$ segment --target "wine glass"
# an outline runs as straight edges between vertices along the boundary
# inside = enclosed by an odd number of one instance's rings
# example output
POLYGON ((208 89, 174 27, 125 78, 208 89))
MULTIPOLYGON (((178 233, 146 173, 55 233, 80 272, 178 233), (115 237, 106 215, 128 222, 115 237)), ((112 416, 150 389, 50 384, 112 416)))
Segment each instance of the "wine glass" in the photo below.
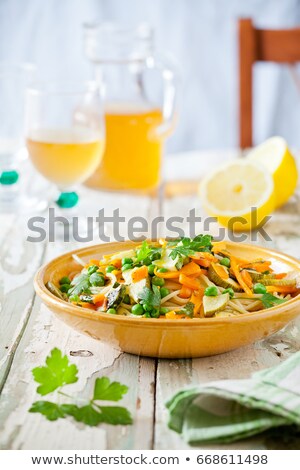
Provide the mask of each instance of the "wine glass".
POLYGON ((34 208, 36 210, 41 210, 45 207, 40 200, 30 194, 25 189, 28 182, 21 167, 22 161, 26 159, 27 155, 24 139, 24 106, 26 89, 34 79, 36 75, 36 68, 34 64, 28 63, 23 63, 1 62, 0 65, 0 210, 6 212, 19 212, 23 213, 34 208))
POLYGON ((100 163, 104 150, 105 134, 102 101, 99 85, 92 80, 87 82, 57 82, 39 83, 27 89, 25 112, 25 127, 27 148, 32 162, 35 167, 46 179, 55 184, 58 191, 57 197, 51 204, 72 223, 75 208, 79 200, 76 190, 77 186, 91 176, 100 163))

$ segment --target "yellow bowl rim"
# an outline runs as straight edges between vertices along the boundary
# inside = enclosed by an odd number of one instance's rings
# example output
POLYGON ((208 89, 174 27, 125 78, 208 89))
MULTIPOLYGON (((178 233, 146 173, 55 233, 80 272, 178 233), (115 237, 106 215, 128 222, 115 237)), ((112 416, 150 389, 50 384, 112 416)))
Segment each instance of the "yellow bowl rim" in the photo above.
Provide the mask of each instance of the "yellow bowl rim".
MULTIPOLYGON (((142 243, 129 240, 123 242, 111 242, 92 245, 67 252, 53 259, 49 262, 41 266, 34 277, 34 287, 37 295, 47 304, 62 310, 66 313, 84 318, 104 321, 110 323, 121 323, 130 324, 138 326, 157 326, 162 325, 181 328, 183 324, 196 326, 228 324, 234 322, 253 321, 267 319, 278 313, 286 307, 298 302, 300 305, 300 294, 284 303, 256 313, 250 313, 232 317, 223 317, 203 318, 183 319, 186 321, 171 319, 161 319, 121 316, 123 315, 113 315, 102 312, 97 312, 70 304, 58 298, 49 291, 44 283, 44 275, 49 265, 55 262, 59 262, 61 258, 75 254, 80 256, 82 252, 110 246, 113 243, 115 244, 132 243, 133 246, 142 243)), ((300 261, 296 258, 278 251, 280 250, 266 248, 262 246, 252 244, 232 242, 226 240, 226 244, 231 245, 241 245, 251 250, 256 248, 261 249, 279 258, 283 261, 291 261, 299 265, 299 274, 300 272, 300 261)), ((146 240, 153 243, 157 240, 146 240)))

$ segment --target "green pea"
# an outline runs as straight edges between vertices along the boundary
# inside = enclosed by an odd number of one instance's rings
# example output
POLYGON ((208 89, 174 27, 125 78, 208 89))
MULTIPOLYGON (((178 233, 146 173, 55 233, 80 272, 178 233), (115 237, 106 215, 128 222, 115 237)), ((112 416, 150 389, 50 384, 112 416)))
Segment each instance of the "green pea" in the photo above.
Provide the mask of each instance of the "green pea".
POLYGON ((61 278, 59 282, 60 285, 66 284, 70 284, 71 283, 71 279, 70 281, 69 277, 65 276, 61 278))
POLYGON ((126 304, 130 304, 130 298, 128 294, 127 293, 124 297, 123 302, 126 304))
POLYGON ((165 287, 162 287, 160 290, 161 299, 162 298, 166 296, 170 293, 169 289, 165 287))
POLYGON ((136 304, 132 306, 131 311, 134 315, 142 315, 144 314, 144 310, 142 305, 140 304, 136 304))
POLYGON ((151 264, 151 261, 149 257, 146 257, 142 262, 143 265, 148 266, 151 264))
POLYGON ((122 261, 122 265, 131 264, 133 264, 133 262, 132 258, 123 258, 122 261))
POLYGON ((169 271, 165 268, 159 268, 158 271, 160 273, 165 273, 169 271))
POLYGON ((151 316, 151 318, 159 318, 160 314, 160 309, 153 309, 150 314, 151 316))
POLYGON ((90 275, 96 272, 97 270, 98 272, 99 267, 95 265, 92 265, 88 267, 88 274, 90 274, 90 275))
POLYGON ((164 315, 170 310, 166 307, 161 307, 160 310, 160 314, 163 315, 164 315))
POLYGON ((70 284, 62 284, 60 287, 60 291, 64 293, 67 293, 70 288, 70 284))
POLYGON ((231 299, 232 298, 234 297, 234 292, 232 288, 228 288, 224 290, 223 293, 224 294, 228 293, 231 299))
POLYGON ((162 287, 165 283, 164 279, 154 276, 152 279, 152 283, 153 285, 162 287))
POLYGON ((111 273, 112 271, 116 270, 116 267, 111 265, 109 266, 107 266, 106 271, 107 273, 111 273))
POLYGON ((150 260, 153 261, 157 260, 161 258, 161 254, 159 252, 155 252, 150 255, 150 260))
POLYGON ((90 282, 92 285, 93 286, 104 286, 105 284, 105 280, 104 276, 99 273, 95 272, 90 276, 90 282))
POLYGON ((132 269, 132 264, 124 264, 122 267, 122 271, 126 271, 127 270, 132 269))
POLYGON ((210 286, 205 289, 204 295, 209 296, 216 296, 218 295, 218 291, 217 287, 213 286, 210 286))
POLYGON ((254 293, 259 294, 265 294, 267 291, 266 286, 260 283, 255 283, 253 289, 254 293))
POLYGON ((148 267, 148 271, 149 275, 153 276, 154 275, 154 271, 156 267, 154 266, 156 265, 150 264, 148 267))
POLYGON ((151 312, 153 309, 152 305, 146 302, 146 303, 143 304, 143 309, 148 312, 151 312))
POLYGON ((117 312, 115 308, 109 308, 107 311, 108 314, 117 314, 117 312))
POLYGON ((226 257, 223 258, 219 261, 221 265, 225 266, 229 268, 230 266, 230 259, 226 257))

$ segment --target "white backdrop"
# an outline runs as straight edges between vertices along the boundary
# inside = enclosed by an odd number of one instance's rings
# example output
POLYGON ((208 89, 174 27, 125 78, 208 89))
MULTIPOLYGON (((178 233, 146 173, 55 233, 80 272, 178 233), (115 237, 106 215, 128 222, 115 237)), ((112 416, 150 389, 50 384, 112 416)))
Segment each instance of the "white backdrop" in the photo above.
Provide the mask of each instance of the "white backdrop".
MULTIPOLYGON (((0 0, 0 60, 27 60, 37 62, 44 77, 54 76, 58 70, 65 70, 81 78, 92 72, 84 57, 82 43, 82 22, 97 20, 113 20, 132 24, 146 20, 156 28, 156 43, 159 48, 170 52, 180 64, 182 80, 182 97, 179 110, 180 118, 176 132, 168 144, 170 152, 206 148, 228 148, 236 146, 238 139, 237 116, 237 34, 236 21, 238 17, 252 16, 259 27, 293 27, 300 23, 300 0, 0 0)), ((300 146, 300 96, 286 68, 270 64, 260 64, 256 67, 255 106, 255 139, 256 143, 273 134, 280 134, 286 137, 292 145, 300 146)))

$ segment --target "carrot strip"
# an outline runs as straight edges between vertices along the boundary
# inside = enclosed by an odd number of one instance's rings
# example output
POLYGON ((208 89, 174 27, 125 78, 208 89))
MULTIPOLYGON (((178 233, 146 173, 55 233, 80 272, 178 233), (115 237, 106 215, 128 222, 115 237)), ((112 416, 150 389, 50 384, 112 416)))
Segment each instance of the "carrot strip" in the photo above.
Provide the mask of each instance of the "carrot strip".
POLYGON ((147 278, 148 274, 148 270, 147 266, 144 265, 132 273, 132 281, 135 282, 133 283, 138 282, 143 279, 147 278))
POLYGON ((193 279, 189 277, 184 274, 180 274, 179 278, 179 282, 187 287, 188 287, 193 290, 199 290, 201 286, 199 280, 197 279, 193 279))
POLYGON ((246 285, 251 289, 253 287, 253 283, 252 279, 250 275, 246 270, 242 270, 241 272, 241 276, 246 285))
POLYGON ((194 313, 195 315, 199 313, 201 308, 204 294, 204 288, 200 288, 199 290, 193 292, 193 293, 190 300, 194 305, 194 313))
POLYGON ((167 279, 174 279, 179 277, 179 271, 174 271, 162 272, 158 272, 158 270, 156 267, 154 270, 155 277, 156 276, 160 278, 167 279))
POLYGON ((217 262, 217 258, 215 256, 208 252, 197 252, 193 255, 190 255, 190 258, 194 260, 204 259, 208 259, 206 260, 217 262))
POLYGON ((96 309, 95 305, 87 302, 77 302, 74 304, 78 305, 82 306, 81 307, 90 309, 94 310, 96 309))
POLYGON ((173 319, 177 320, 180 319, 185 318, 185 315, 183 314, 176 314, 175 311, 170 311, 166 313, 165 316, 166 319, 170 319, 174 320, 173 319))
POLYGON ((198 276, 201 272, 201 269, 199 265, 192 261, 191 262, 187 264, 180 269, 180 273, 182 273, 188 275, 192 275, 197 274, 198 276))
POLYGON ((105 299, 105 295, 101 293, 93 295, 93 300, 94 304, 99 303, 103 303, 104 299, 105 299))
POLYGON ((275 292, 288 294, 289 293, 294 293, 299 292, 299 289, 297 287, 289 286, 266 286, 267 292, 271 293, 275 292))
POLYGON ((194 259, 194 262, 200 266, 203 267, 208 268, 210 265, 211 263, 212 262, 206 259, 194 259))
POLYGON ((239 266, 237 263, 236 259, 232 256, 230 257, 231 265, 231 269, 238 282, 243 289, 249 296, 253 296, 252 290, 250 289, 244 281, 241 274, 239 270, 239 266))
POLYGON ((277 273, 279 274, 275 274, 275 278, 278 279, 284 279, 282 278, 286 277, 287 273, 277 273))
POLYGON ((191 297, 193 291, 190 288, 183 285, 180 290, 179 297, 183 298, 187 298, 186 299, 191 297))

